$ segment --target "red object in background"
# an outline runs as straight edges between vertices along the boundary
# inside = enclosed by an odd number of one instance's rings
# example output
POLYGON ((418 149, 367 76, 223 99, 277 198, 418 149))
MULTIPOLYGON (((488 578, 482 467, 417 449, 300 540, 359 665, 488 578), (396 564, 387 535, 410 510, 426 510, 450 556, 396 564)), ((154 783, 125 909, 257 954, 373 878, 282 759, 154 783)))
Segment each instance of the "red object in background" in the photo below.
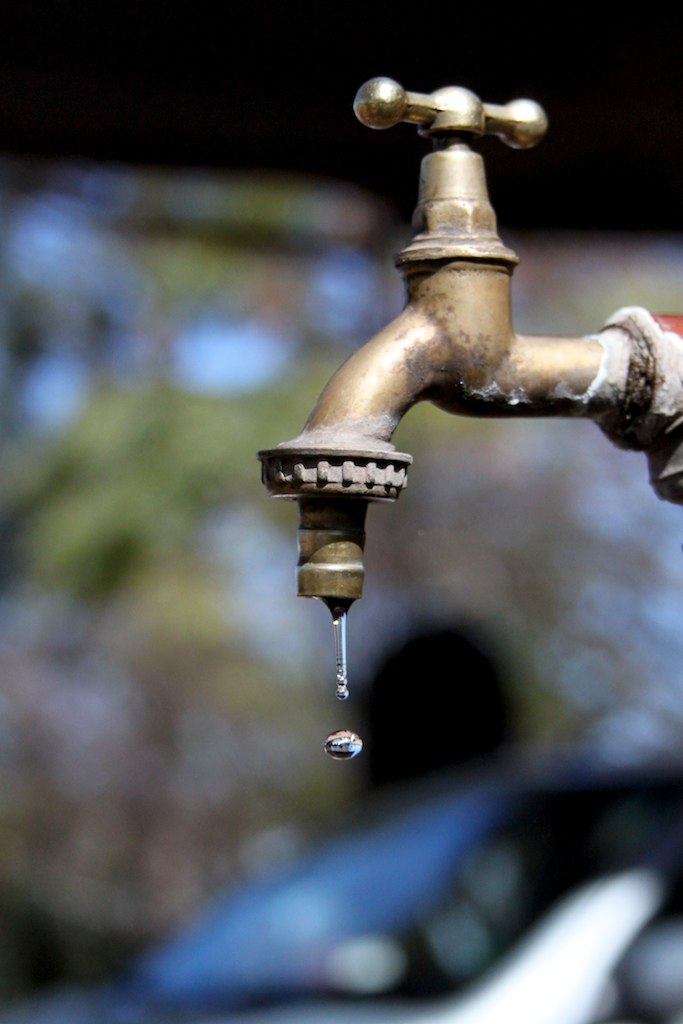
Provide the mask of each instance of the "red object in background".
POLYGON ((666 330, 671 331, 683 338, 683 314, 652 314, 653 318, 660 326, 666 330))

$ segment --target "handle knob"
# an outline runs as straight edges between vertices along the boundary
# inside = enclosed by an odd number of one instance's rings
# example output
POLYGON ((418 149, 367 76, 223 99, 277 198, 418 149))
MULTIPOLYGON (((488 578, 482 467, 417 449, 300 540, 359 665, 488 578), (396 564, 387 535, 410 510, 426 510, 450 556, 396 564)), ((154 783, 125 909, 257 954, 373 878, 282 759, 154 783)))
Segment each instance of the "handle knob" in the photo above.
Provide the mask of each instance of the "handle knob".
POLYGON ((375 129, 387 129, 403 121, 419 124, 425 134, 464 133, 479 135, 494 134, 513 148, 529 148, 539 143, 547 128, 547 117, 542 107, 534 101, 527 99, 514 100, 503 106, 483 103, 476 95, 467 89, 455 86, 440 89, 430 94, 407 92, 400 84, 389 78, 370 79, 359 89, 354 102, 354 110, 358 119, 366 126, 375 129))

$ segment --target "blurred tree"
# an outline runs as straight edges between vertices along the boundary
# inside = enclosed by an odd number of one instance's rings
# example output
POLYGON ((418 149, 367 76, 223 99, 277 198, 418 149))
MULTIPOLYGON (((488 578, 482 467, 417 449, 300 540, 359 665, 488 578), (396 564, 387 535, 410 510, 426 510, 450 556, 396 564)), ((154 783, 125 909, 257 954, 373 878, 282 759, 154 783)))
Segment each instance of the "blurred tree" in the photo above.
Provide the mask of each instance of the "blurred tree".
POLYGON ((185 916, 214 888, 291 853, 312 821, 351 794, 352 776, 316 775, 321 738, 328 730, 312 660, 302 664, 299 645, 316 646, 309 626, 301 621, 299 643, 281 642, 276 627, 291 596, 280 580, 285 548, 268 525, 279 517, 262 496, 255 453, 268 439, 294 429, 318 382, 372 321, 397 294, 373 251, 389 220, 384 210, 351 188, 312 182, 155 174, 103 168, 4 164, 0 389, 4 392, 0 540, 3 567, 0 630, 3 718, 0 765, 4 773, 0 881, 22 895, 6 904, 0 931, 14 938, 0 945, 0 989, 10 993, 40 979, 30 968, 17 972, 20 925, 12 906, 32 907, 52 923, 53 944, 41 977, 103 973, 116 955, 185 916), (294 364, 303 343, 318 353, 294 364), (324 317, 319 312, 318 293, 329 297, 324 317))

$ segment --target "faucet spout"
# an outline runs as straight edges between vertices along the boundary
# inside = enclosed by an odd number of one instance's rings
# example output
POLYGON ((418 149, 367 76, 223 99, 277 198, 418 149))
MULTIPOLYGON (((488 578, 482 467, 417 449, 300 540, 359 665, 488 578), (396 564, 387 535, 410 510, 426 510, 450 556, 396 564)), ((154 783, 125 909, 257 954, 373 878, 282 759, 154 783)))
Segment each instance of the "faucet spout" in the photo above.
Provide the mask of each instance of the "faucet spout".
POLYGON ((364 526, 367 507, 365 500, 309 498, 299 499, 299 522, 298 535, 299 555, 297 574, 299 595, 318 597, 325 602, 332 613, 339 606, 347 608, 362 595, 364 574, 363 555, 365 540, 364 526))

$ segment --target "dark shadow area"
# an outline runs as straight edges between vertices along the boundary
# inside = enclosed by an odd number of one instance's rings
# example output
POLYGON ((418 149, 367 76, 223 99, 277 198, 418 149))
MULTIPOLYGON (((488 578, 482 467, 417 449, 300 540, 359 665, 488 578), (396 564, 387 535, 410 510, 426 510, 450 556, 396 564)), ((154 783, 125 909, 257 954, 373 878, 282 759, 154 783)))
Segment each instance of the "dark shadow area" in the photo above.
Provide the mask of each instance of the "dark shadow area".
POLYGON ((417 632, 388 654, 368 688, 367 713, 369 740, 367 752, 368 775, 371 787, 424 778, 436 772, 454 768, 493 753, 512 740, 513 719, 502 673, 493 656, 479 638, 475 640, 466 629, 453 626, 417 632))
POLYGON ((371 76, 389 75, 411 90, 426 92, 451 84, 465 85, 493 104, 528 95, 546 106, 552 130, 538 150, 518 157, 496 143, 486 145, 494 202, 503 223, 521 227, 683 229, 683 217, 676 184, 683 161, 683 136, 678 127, 681 12, 651 15, 634 8, 602 22, 571 7, 548 18, 531 5, 495 9, 485 20, 480 9, 436 3, 424 20, 413 11, 367 4, 360 14, 344 6, 323 10, 313 3, 253 3, 232 9, 148 0, 135 5, 47 5, 11 0, 0 15, 0 152, 164 165, 286 170, 343 178, 378 192, 408 218, 414 205, 414 178, 421 149, 411 129, 369 134, 356 123, 350 109, 357 88, 371 76))

